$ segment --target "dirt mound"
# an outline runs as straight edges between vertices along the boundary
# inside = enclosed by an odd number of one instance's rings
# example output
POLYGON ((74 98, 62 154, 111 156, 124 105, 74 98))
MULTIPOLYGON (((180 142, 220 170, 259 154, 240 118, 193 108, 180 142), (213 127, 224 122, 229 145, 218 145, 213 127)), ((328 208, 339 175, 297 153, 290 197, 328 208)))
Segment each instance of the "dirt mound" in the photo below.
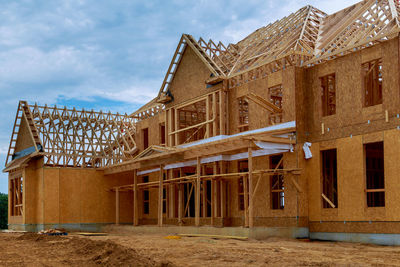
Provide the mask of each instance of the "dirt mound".
POLYGON ((20 236, 16 238, 17 240, 34 241, 43 241, 41 242, 54 241, 60 240, 63 238, 59 236, 51 236, 43 234, 31 233, 25 233, 20 236))
POLYGON ((96 241, 87 239, 79 238, 73 238, 71 241, 72 245, 76 248, 75 253, 79 255, 84 255, 88 257, 90 261, 103 266, 161 266, 151 259, 138 254, 134 249, 130 249, 114 243, 110 241, 96 241))
MULTIPOLYGON (((127 248, 122 245, 117 244, 109 240, 100 241, 87 238, 72 236, 51 236, 43 234, 30 233, 26 233, 19 236, 10 237, 2 237, 3 240, 7 239, 13 239, 9 241, 16 241, 15 245, 22 244, 27 247, 33 247, 38 250, 35 254, 35 258, 46 265, 50 261, 51 265, 68 266, 156 266, 166 266, 170 267, 175 266, 168 262, 157 262, 144 255, 140 255, 134 248, 127 248)), ((21 261, 29 265, 30 262, 26 262, 22 255, 21 261)), ((0 265, 3 260, 0 255, 0 265)))

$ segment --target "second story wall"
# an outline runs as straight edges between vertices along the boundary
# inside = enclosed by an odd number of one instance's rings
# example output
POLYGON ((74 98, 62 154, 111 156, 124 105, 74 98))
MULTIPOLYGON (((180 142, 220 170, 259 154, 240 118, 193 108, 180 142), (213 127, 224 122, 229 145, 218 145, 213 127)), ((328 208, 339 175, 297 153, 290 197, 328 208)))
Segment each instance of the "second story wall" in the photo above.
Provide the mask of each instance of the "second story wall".
POLYGON ((400 122, 398 115, 400 111, 399 68, 399 48, 397 38, 327 62, 304 70, 303 84, 305 111, 303 118, 298 118, 305 121, 305 131, 299 135, 304 135, 306 141, 312 141, 327 140, 397 127, 400 122), (324 106, 322 80, 329 75, 334 75, 335 85, 335 114, 324 114, 323 107, 324 106), (365 99, 372 96, 373 92, 368 90, 366 83, 374 83, 373 79, 369 80, 365 78, 367 72, 371 73, 378 70, 372 67, 368 69, 367 64, 373 65, 377 61, 381 74, 375 76, 377 83, 382 83, 382 96, 373 96, 375 100, 365 99))
MULTIPOLYGON (((253 79, 250 72, 243 74, 243 83, 229 88, 228 113, 229 111, 229 134, 234 134, 244 130, 243 122, 240 118, 239 111, 243 106, 242 99, 245 99, 245 103, 248 103, 248 126, 246 129, 251 130, 261 128, 278 123, 292 121, 296 119, 295 99, 296 75, 296 70, 293 66, 284 70, 279 71, 266 75, 262 75, 257 79, 253 79), (277 116, 270 116, 271 112, 258 103, 256 98, 260 97, 268 101, 272 102, 278 98, 278 94, 281 99, 282 114, 277 116), (277 93, 279 91, 282 93, 277 93)), ((279 99, 275 104, 279 106, 279 99)))

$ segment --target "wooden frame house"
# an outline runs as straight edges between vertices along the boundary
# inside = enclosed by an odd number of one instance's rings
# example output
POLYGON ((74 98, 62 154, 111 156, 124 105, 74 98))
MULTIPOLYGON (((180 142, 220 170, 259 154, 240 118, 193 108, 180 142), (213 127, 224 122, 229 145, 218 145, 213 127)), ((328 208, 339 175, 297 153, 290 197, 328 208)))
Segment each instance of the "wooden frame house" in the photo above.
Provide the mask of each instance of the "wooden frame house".
POLYGON ((35 230, 57 226, 73 229, 97 229, 106 224, 129 224, 140 227, 148 225, 211 228, 216 232, 229 228, 248 229, 249 236, 258 237, 280 235, 331 240, 361 241, 399 245, 400 171, 400 74, 400 5, 398 0, 365 0, 329 16, 312 6, 307 6, 288 16, 257 30, 236 44, 225 45, 220 42, 197 40, 187 34, 182 34, 158 94, 154 99, 132 114, 126 115, 33 105, 20 101, 5 169, 9 174, 9 228, 35 230))

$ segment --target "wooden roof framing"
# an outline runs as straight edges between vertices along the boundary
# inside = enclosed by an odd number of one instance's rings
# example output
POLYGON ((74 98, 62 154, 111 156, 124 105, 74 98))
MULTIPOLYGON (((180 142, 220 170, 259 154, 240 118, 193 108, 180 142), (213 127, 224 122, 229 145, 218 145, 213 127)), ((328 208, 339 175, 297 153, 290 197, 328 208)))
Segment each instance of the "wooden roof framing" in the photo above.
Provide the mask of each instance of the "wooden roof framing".
POLYGON ((33 105, 28 105, 27 101, 20 101, 19 104, 6 162, 6 166, 15 153, 17 141, 22 119, 25 119, 29 127, 30 136, 32 139, 36 152, 40 152, 44 157, 44 164, 53 166, 84 167, 103 167, 118 163, 131 158, 136 151, 136 144, 134 140, 135 131, 136 131, 134 119, 126 115, 90 111, 63 108, 33 105))
MULTIPOLYGON (((240 84, 237 79, 241 80, 243 74, 259 69, 265 74, 277 71, 290 66, 302 66, 307 67, 324 62, 373 45, 379 42, 394 38, 400 31, 400 4, 398 0, 365 0, 331 15, 325 13, 311 6, 306 6, 284 18, 259 29, 258 29, 236 44, 230 44, 226 46, 221 42, 214 42, 211 38, 208 42, 201 38, 197 41, 190 35, 186 34, 182 35, 158 94, 156 102, 163 104, 171 100, 167 94, 185 49, 189 45, 209 69, 212 77, 206 82, 213 83, 226 79, 230 79, 230 85, 240 84)), ((146 105, 134 114, 148 114, 139 118, 145 118, 152 114, 154 107, 146 105)))

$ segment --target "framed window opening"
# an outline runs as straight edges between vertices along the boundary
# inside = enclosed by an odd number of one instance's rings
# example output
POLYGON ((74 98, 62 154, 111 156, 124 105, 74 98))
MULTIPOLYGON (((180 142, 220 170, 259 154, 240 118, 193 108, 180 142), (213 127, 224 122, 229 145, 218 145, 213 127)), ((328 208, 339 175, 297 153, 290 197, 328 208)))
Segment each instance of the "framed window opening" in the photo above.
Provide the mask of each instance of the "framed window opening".
POLYGON ((366 187, 365 191, 366 193, 366 199, 367 207, 384 207, 385 205, 384 165, 384 155, 383 142, 377 142, 364 145, 365 159, 366 187))
POLYGON ((22 176, 17 176, 19 177, 11 178, 10 181, 10 193, 9 191, 10 199, 10 215, 13 216, 22 216, 23 214, 23 180, 22 176))
POLYGON ((324 116, 328 116, 336 114, 336 78, 335 74, 330 74, 319 78, 320 79, 321 87, 322 109, 322 115, 324 116))
MULTIPOLYGON (((144 191, 143 189, 143 214, 149 214, 150 202, 150 194, 149 190, 145 189, 144 191)), ((149 181, 149 177, 147 176, 145 176, 141 179, 143 179, 143 183, 148 183, 149 181)))
POLYGON ((249 131, 249 105, 248 101, 245 97, 241 97, 237 99, 238 103, 238 109, 239 123, 238 128, 239 132, 249 131))
MULTIPOLYGON (((275 210, 279 210, 284 209, 285 202, 284 199, 284 178, 283 174, 276 174, 271 176, 270 181, 270 191, 271 205, 271 209, 275 210)), ((283 169, 283 155, 281 154, 279 155, 270 156, 270 169, 283 169)))
POLYGON ((338 208, 338 199, 337 168, 337 151, 338 150, 334 149, 327 150, 321 151, 322 169, 322 191, 323 196, 322 208, 338 208), (324 198, 329 199, 330 203, 324 198))
MULTIPOLYGON (((283 88, 281 83, 280 85, 274 86, 269 88, 268 91, 269 98, 271 102, 272 103, 279 108, 282 108, 283 94, 283 88)), ((283 119, 282 113, 271 113, 269 116, 269 124, 272 125, 279 123, 281 123, 283 119)))
POLYGON ((364 63, 361 65, 362 71, 363 95, 364 103, 364 107, 374 106, 375 105, 382 104, 383 99, 382 90, 383 79, 382 72, 382 59, 377 59, 372 61, 364 63))

